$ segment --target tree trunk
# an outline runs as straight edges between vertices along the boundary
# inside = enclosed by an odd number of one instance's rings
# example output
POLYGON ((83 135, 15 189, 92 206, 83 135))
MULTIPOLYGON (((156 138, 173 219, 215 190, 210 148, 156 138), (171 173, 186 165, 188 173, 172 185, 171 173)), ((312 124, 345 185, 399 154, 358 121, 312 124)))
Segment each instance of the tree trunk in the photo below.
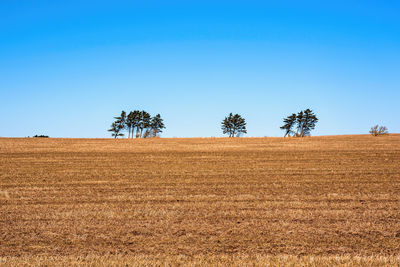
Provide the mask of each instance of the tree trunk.
POLYGON ((136 127, 136 138, 140 137, 139 136, 139 132, 140 128, 138 127, 136 127))

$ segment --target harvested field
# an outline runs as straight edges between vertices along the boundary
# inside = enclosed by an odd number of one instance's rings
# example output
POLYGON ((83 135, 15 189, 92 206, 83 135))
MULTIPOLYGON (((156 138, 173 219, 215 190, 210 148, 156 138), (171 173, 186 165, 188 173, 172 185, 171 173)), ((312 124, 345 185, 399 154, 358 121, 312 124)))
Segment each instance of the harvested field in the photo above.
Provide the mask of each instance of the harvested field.
POLYGON ((61 264, 102 265, 157 265, 164 263, 175 265, 266 265, 302 264, 311 266, 348 264, 357 265, 400 265, 400 134, 377 137, 360 135, 299 138, 214 138, 126 140, 96 139, 78 139, 0 138, 0 264, 11 265, 35 264, 56 265, 61 264))

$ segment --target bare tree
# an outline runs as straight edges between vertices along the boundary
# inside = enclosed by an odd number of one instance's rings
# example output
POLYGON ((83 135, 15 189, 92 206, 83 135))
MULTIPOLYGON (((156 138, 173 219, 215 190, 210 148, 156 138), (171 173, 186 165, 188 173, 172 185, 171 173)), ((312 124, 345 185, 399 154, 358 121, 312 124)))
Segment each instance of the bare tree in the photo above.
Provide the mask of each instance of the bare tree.
POLYGON ((369 132, 370 134, 374 136, 378 136, 388 134, 388 130, 387 127, 383 126, 376 125, 372 127, 371 128, 369 132))

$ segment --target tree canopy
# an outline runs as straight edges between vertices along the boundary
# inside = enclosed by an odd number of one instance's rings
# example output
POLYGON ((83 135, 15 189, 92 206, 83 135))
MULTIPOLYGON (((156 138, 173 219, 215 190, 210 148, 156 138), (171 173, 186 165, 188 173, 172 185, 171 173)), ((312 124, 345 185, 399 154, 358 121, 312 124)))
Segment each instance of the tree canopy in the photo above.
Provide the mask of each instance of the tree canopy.
POLYGON ((292 136, 301 137, 309 136, 312 130, 315 129, 318 119, 311 109, 306 109, 306 110, 298 112, 297 115, 294 113, 283 119, 284 125, 279 128, 285 131, 284 137, 288 136, 292 136))
POLYGON ((163 120, 159 114, 153 117, 147 112, 143 110, 141 111, 135 110, 126 115, 126 111, 122 111, 120 116, 114 117, 115 121, 112 123, 111 127, 108 131, 112 132, 112 136, 115 138, 120 137, 125 135, 121 132, 124 130, 128 130, 128 138, 133 138, 135 133, 136 138, 142 138, 155 137, 159 135, 165 127, 163 120))
POLYGON ((231 112, 227 117, 225 117, 221 124, 221 128, 223 132, 223 134, 226 134, 230 136, 228 137, 233 137, 237 136, 238 137, 242 135, 243 134, 247 133, 245 120, 241 115, 237 114, 233 115, 231 112))

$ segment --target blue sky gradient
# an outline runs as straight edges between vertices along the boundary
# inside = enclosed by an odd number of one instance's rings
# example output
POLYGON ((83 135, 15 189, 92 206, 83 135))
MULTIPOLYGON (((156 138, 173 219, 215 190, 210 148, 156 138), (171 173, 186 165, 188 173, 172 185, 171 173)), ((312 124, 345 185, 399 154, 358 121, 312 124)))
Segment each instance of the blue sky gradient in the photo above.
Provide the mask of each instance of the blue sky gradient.
POLYGON ((247 120, 248 136, 283 136, 279 128, 284 117, 305 108, 312 108, 321 119, 312 135, 365 134, 373 124, 385 124, 391 132, 400 132, 399 104, 400 94, 400 1, 341 1, 198 1, 0 1, 0 136, 28 136, 44 134, 54 137, 111 137, 107 130, 115 117, 123 110, 144 109, 152 114, 161 113, 167 127, 162 137, 194 137, 221 136, 220 123, 229 112, 242 114, 247 120))

